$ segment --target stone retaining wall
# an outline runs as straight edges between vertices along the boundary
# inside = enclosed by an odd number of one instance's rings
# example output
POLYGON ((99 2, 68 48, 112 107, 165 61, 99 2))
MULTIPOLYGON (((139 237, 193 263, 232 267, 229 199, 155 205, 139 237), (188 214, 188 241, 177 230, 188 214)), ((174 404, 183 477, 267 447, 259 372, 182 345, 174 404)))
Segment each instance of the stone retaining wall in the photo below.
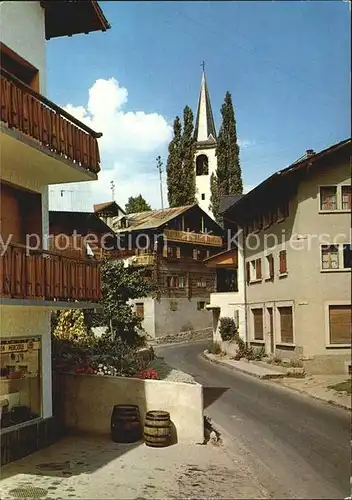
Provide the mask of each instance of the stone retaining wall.
POLYGON ((151 345, 156 344, 158 345, 163 344, 178 343, 185 342, 193 340, 212 340, 212 328, 206 328, 199 330, 193 330, 181 332, 176 334, 168 335, 162 337, 158 337, 149 342, 151 345))

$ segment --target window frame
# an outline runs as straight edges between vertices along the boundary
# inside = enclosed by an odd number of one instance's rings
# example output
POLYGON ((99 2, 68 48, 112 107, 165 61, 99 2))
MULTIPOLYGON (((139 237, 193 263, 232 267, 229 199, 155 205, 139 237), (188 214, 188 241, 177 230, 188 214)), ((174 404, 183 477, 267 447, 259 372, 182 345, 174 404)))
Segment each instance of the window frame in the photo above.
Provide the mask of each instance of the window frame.
POLYGON ((330 313, 329 315, 330 306, 350 306, 352 301, 346 300, 341 300, 337 301, 328 301, 324 302, 325 322, 325 347, 330 350, 331 349, 351 349, 352 343, 346 344, 340 344, 336 343, 332 344, 330 341, 331 336, 330 335, 330 313))
POLYGON ((318 186, 317 200, 318 198, 318 214, 345 213, 350 213, 352 209, 343 209, 342 206, 343 201, 342 194, 344 187, 351 187, 351 184, 322 184, 318 186), (336 209, 328 210, 322 209, 321 190, 325 188, 336 188, 336 209))
POLYGON ((279 340, 276 341, 276 346, 296 346, 295 325, 295 311, 293 302, 287 301, 288 302, 283 301, 276 304, 276 315, 275 313, 276 319, 276 330, 278 333, 279 340), (281 331, 281 316, 280 309, 282 308, 291 308, 292 314, 292 342, 283 341, 281 331))
POLYGON ((319 247, 320 271, 322 273, 347 272, 351 272, 351 267, 344 267, 344 246, 348 245, 352 247, 352 243, 346 242, 345 243, 329 244, 320 245, 319 247), (338 267, 336 268, 323 268, 323 262, 322 257, 323 255, 322 250, 323 252, 323 247, 328 247, 330 246, 334 246, 338 248, 338 253, 337 251, 338 259, 338 267))
POLYGON ((265 325, 264 310, 263 306, 259 305, 251 307, 250 306, 251 328, 251 341, 265 344, 265 325), (256 338, 254 315, 253 311, 257 311, 255 310, 261 310, 262 316, 262 339, 256 338))

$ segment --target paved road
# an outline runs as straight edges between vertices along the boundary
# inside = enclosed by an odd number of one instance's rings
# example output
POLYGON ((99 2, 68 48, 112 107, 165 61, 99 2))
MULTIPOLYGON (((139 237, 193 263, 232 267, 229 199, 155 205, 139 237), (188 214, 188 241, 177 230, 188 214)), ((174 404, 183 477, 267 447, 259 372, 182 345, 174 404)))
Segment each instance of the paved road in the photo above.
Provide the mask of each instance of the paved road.
POLYGON ((350 412, 293 392, 268 381, 262 381, 211 363, 200 356, 207 343, 197 343, 160 347, 155 350, 173 367, 189 373, 204 387, 205 412, 231 436, 239 442, 246 459, 261 483, 269 492, 272 498, 328 499, 342 499, 349 496, 350 458, 350 412))

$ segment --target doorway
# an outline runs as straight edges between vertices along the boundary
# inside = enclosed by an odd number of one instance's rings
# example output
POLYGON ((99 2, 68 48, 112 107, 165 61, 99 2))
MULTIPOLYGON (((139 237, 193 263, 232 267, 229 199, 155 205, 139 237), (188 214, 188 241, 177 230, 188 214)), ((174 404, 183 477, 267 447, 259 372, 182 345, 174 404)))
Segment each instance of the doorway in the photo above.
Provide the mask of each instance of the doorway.
POLYGON ((274 354, 274 334, 273 313, 273 308, 271 307, 267 307, 268 323, 267 332, 268 340, 267 344, 270 352, 270 354, 274 354))

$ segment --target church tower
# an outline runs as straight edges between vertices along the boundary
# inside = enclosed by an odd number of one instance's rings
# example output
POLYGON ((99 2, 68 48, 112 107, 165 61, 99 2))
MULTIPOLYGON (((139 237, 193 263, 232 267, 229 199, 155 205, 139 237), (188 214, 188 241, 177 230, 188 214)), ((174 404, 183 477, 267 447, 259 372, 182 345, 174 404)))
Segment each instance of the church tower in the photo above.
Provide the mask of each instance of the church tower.
POLYGON ((217 159, 215 154, 216 150, 216 133, 215 124, 212 112, 210 97, 207 85, 203 62, 203 68, 196 120, 195 126, 194 137, 196 141, 195 166, 196 182, 196 198, 200 207, 212 217, 212 213, 209 208, 211 191, 211 174, 216 172, 217 164, 217 159))

